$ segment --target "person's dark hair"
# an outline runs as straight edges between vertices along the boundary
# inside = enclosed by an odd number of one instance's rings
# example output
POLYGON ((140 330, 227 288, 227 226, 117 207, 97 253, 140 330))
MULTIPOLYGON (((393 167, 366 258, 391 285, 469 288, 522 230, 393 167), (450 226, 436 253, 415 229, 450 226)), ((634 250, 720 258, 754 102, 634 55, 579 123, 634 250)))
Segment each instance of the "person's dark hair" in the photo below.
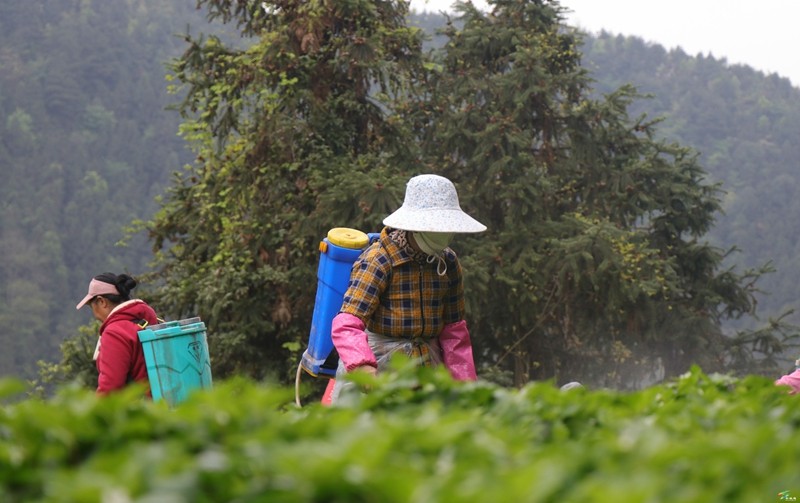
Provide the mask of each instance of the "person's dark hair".
POLYGON ((131 292, 137 285, 136 280, 127 274, 122 274, 118 275, 106 272, 94 277, 95 280, 114 285, 119 293, 119 295, 109 294, 100 295, 114 304, 119 304, 126 301, 131 300, 131 292))

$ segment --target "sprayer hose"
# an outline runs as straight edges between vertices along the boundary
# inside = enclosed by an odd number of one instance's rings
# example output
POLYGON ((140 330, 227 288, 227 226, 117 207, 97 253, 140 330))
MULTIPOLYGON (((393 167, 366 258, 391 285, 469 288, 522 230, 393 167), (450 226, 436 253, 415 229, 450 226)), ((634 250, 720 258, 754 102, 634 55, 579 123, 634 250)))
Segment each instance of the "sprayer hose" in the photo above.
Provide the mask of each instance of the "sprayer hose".
POLYGON ((302 371, 302 361, 298 366, 296 375, 295 388, 295 402, 298 407, 302 407, 300 400, 299 387, 300 389, 300 378, 302 371))

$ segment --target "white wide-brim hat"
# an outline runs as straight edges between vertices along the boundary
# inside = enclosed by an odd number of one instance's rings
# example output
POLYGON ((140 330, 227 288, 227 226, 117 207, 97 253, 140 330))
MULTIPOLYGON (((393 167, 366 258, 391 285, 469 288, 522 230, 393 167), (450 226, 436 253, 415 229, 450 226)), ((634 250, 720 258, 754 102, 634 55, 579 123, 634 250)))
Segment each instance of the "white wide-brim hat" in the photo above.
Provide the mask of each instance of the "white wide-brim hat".
POLYGON ((456 189, 452 182, 444 177, 431 174, 426 174, 412 177, 407 184, 404 201, 401 207, 383 220, 383 224, 392 228, 409 231, 426 232, 474 233, 485 231, 487 227, 461 210, 456 189))

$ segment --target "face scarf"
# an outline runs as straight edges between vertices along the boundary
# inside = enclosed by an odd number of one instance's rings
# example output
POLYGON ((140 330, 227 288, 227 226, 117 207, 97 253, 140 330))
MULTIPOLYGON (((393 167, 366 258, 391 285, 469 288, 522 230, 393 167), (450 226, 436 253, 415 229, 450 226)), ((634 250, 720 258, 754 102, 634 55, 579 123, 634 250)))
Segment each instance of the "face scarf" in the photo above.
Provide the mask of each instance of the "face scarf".
POLYGON ((427 261, 430 263, 437 261, 437 273, 441 276, 445 275, 447 270, 447 265, 442 254, 444 250, 450 243, 455 233, 435 232, 413 232, 414 239, 420 250, 428 255, 427 261))

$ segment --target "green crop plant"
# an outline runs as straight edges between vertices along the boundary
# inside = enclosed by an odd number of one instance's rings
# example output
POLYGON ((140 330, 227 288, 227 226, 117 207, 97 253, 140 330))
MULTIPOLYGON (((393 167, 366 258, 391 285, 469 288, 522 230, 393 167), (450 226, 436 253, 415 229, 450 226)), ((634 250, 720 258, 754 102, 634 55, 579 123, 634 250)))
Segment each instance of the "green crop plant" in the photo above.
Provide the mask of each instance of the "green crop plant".
POLYGON ((0 382, 4 405, 0 411, 0 501, 7 502, 234 502, 672 502, 729 502, 778 501, 778 493, 800 495, 800 476, 796 461, 800 435, 800 399, 762 377, 735 378, 706 374, 696 367, 680 378, 639 391, 627 392, 582 388, 562 391, 551 382, 532 383, 521 389, 504 388, 484 381, 456 383, 441 369, 415 368, 400 360, 393 370, 375 378, 354 376, 364 392, 355 391, 330 408, 314 402, 298 408, 293 401, 293 390, 242 379, 223 380, 171 410, 166 404, 142 399, 138 387, 101 398, 77 386, 62 386, 50 399, 25 398, 23 384, 9 380, 0 382))

